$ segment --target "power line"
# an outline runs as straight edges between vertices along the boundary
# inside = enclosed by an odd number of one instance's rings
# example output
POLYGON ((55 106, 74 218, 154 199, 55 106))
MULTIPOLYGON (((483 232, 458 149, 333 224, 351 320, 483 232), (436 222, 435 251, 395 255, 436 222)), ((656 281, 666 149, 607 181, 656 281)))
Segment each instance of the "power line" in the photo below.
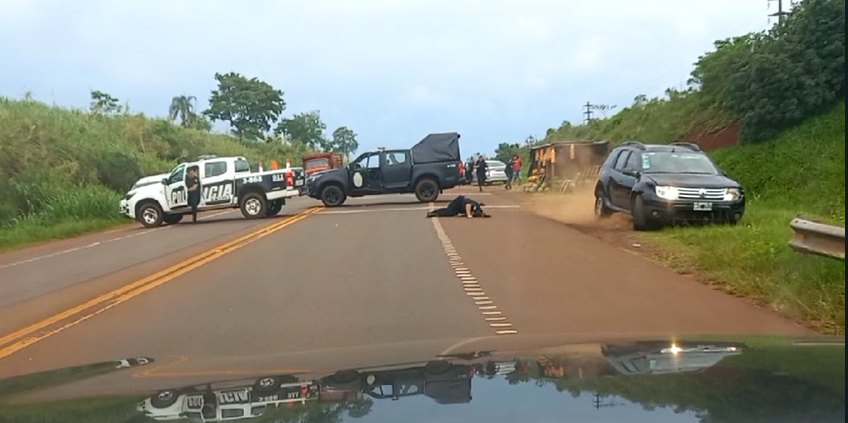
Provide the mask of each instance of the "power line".
POLYGON ((777 1, 778 5, 778 11, 775 13, 768 15, 770 17, 777 17, 778 19, 778 23, 781 23, 783 21, 783 17, 789 13, 789 12, 784 10, 783 7, 783 0, 768 0, 769 2, 770 3, 776 1, 777 1))
POLYGON ((592 118, 594 105, 587 101, 587 103, 582 107, 585 107, 585 111, 582 114, 586 116, 584 123, 587 124, 591 121, 592 118))

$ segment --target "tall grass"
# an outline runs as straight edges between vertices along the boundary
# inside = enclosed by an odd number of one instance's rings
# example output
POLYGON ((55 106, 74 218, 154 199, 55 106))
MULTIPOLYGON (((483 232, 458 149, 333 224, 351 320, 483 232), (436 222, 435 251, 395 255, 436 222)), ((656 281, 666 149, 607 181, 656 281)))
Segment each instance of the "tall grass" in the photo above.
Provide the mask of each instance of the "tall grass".
POLYGON ((117 213, 117 204, 122 194, 140 177, 169 171, 181 157, 203 154, 243 155, 253 162, 275 158, 280 160, 287 156, 297 161, 303 153, 281 145, 245 144, 225 134, 210 133, 179 127, 166 120, 146 117, 142 114, 126 114, 111 116, 96 116, 83 111, 53 107, 33 100, 16 100, 0 97, 0 250, 35 241, 70 236, 124 222, 117 213))
POLYGON ((745 186, 748 199, 746 215, 738 226, 686 227, 670 228, 648 236, 652 241, 666 246, 660 258, 680 270, 697 269, 705 278, 730 292, 758 299, 825 332, 845 334, 844 262, 795 252, 786 245, 793 233, 789 221, 799 213, 843 225, 845 220, 845 106, 843 102, 831 111, 784 132, 774 140, 754 145, 742 145, 718 150, 712 155, 719 164, 745 186))

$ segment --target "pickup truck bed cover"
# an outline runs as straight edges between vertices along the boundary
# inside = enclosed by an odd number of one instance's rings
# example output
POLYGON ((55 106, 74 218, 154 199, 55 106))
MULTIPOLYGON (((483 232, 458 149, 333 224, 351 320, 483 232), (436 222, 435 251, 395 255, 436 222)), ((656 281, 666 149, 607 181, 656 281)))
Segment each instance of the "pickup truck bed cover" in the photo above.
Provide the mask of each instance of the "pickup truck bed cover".
POLYGON ((421 164, 443 162, 461 162, 459 146, 459 142, 460 134, 453 132, 449 133, 437 133, 428 135, 411 148, 411 152, 413 163, 417 164, 421 164))

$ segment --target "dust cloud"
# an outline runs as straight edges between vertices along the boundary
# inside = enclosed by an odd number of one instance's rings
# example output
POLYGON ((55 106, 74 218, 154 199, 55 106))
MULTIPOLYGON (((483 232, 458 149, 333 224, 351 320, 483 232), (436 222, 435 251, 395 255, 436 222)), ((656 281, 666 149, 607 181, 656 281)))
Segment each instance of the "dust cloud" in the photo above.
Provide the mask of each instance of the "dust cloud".
POLYGON ((608 218, 598 219, 594 214, 594 192, 590 189, 583 189, 573 193, 563 194, 544 193, 526 194, 521 207, 540 215, 569 225, 581 230, 590 232, 623 231, 628 231, 631 226, 630 219, 625 215, 616 212, 608 218))

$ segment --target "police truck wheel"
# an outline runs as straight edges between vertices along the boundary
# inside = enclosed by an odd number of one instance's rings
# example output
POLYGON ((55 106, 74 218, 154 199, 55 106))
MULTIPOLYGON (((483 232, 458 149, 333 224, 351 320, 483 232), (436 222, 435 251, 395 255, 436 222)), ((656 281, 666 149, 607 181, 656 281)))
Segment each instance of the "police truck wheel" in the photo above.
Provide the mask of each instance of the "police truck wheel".
POLYGON ((268 208, 266 213, 266 217, 272 217, 278 215, 282 209, 284 205, 283 200, 274 200, 269 203, 268 208))
POLYGON ((346 198, 344 193, 341 188, 335 185, 330 185, 323 188, 321 192, 321 200, 323 204, 327 207, 334 207, 341 206, 345 202, 346 198))
POLYGON ((159 392, 155 395, 150 398, 152 406, 156 408, 166 408, 176 403, 179 397, 179 393, 173 390, 165 390, 159 392))
POLYGON ((415 194, 417 199, 421 202, 431 202, 435 201, 438 197, 439 193, 439 187, 435 181, 431 179, 423 179, 416 184, 415 189, 415 194))
POLYGON ((151 228, 161 226, 164 218, 164 214, 158 203, 152 202, 148 202, 138 206, 137 218, 144 227, 151 228))
POLYGON ((180 222, 182 220, 183 216, 182 214, 168 214, 164 217, 163 221, 168 224, 176 224, 180 222))
POLYGON ((255 383, 254 387, 257 391, 268 392, 276 390, 282 383, 281 377, 273 376, 269 376, 258 379, 255 383))
POLYGON ((267 201, 263 195, 258 193, 248 193, 240 200, 240 209, 244 217, 248 219, 257 219, 265 216, 268 208, 267 201))

